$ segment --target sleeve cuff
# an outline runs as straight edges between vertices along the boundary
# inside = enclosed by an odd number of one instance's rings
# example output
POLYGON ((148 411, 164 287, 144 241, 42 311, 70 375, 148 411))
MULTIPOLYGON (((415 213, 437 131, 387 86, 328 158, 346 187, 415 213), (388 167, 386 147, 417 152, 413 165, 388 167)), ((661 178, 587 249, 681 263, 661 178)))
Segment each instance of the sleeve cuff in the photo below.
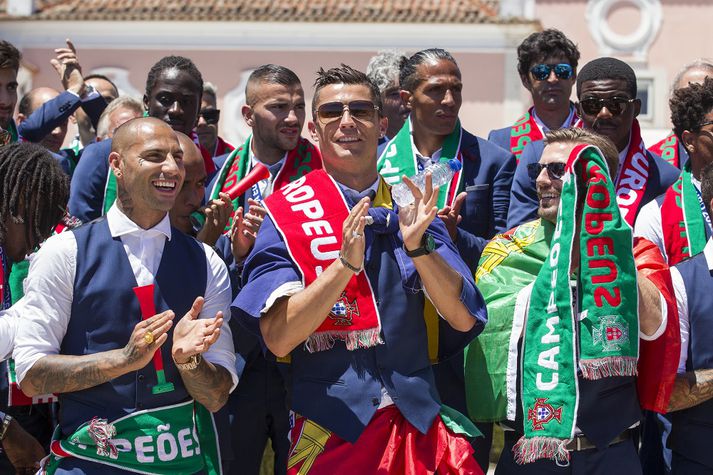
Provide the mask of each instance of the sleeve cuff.
POLYGON ((653 341, 659 338, 665 331, 667 325, 668 313, 668 308, 667 303, 662 294, 659 291, 659 297, 661 309, 662 317, 660 325, 653 334, 649 336, 644 334, 643 332, 639 331, 639 338, 645 341, 653 341))

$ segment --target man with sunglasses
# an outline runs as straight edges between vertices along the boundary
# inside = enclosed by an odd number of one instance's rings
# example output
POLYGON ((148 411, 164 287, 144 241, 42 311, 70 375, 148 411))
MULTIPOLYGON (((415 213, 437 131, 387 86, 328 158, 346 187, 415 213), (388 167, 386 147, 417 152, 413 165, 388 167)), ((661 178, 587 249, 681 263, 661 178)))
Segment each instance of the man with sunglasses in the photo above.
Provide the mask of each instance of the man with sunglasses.
MULTIPOLYGON (((621 218, 615 202, 607 197, 614 191, 608 170, 617 170, 617 150, 610 141, 585 129, 561 129, 546 133, 547 144, 539 162, 527 166, 536 178, 539 219, 525 223, 495 238, 484 251, 475 277, 488 305, 489 324, 467 349, 465 369, 470 416, 475 420, 500 420, 505 430, 505 444, 496 470, 498 474, 588 473, 605 475, 609 473, 642 473, 631 427, 638 425, 641 418, 640 406, 665 411, 673 381, 678 354, 671 351, 667 359, 652 355, 649 345, 672 341, 667 339, 670 322, 662 318, 662 308, 669 313, 675 306, 661 274, 668 271, 654 244, 637 241, 632 257, 631 231, 621 218), (631 307, 628 323, 605 323, 608 339, 623 343, 640 328, 638 375, 650 384, 644 385, 633 377, 637 369, 622 375, 621 370, 608 367, 602 374, 577 375, 577 388, 561 386, 572 384, 559 358, 567 358, 568 351, 559 345, 585 334, 583 322, 577 330, 560 320, 569 318, 559 307, 545 316, 540 325, 549 330, 538 337, 530 324, 548 304, 534 303, 533 285, 542 285, 541 271, 548 264, 570 258, 569 275, 581 276, 571 296, 580 312, 587 309, 587 300, 597 302, 602 289, 588 284, 587 271, 610 260, 609 254, 617 254, 616 275, 609 274, 606 282, 618 288, 628 279, 629 294, 638 294, 639 307, 631 307), (566 163, 576 158, 583 145, 596 145, 605 159, 593 166, 607 175, 591 178, 587 193, 587 182, 580 183, 580 173, 565 180, 566 163), (540 435, 541 447, 568 421, 572 426, 562 451, 543 452, 535 443, 529 452, 523 434, 540 435), (542 399, 533 406, 523 407, 523 392, 539 370, 536 387, 542 399), (571 254, 565 251, 560 235, 577 243, 571 254), (621 267, 627 254, 642 271, 621 267), (540 357, 528 357, 528 350, 542 341, 540 357), (575 220, 575 226, 563 231, 562 219, 575 220), (607 221, 618 220, 617 228, 607 228, 607 221), (659 289, 667 290, 669 299, 664 302, 659 289), (572 194, 575 179, 580 187, 577 195, 572 194), (559 405, 555 401, 569 401, 574 405, 559 405), (555 254, 553 246, 563 250, 555 254), (582 211, 583 203, 591 207, 582 211)), ((614 359, 617 349, 616 345, 590 352, 591 357, 614 359)), ((596 331, 577 345, 575 368, 582 366, 580 348, 597 339, 596 331)), ((587 320, 587 312, 581 312, 575 321, 587 320)), ((626 310, 622 304, 617 311, 623 315, 626 310)), ((596 320, 587 323, 596 328, 596 320)), ((599 299, 607 305, 608 299, 599 299)))
POLYGON ((555 29, 548 29, 529 35, 518 47, 518 71, 522 84, 529 91, 534 105, 511 126, 491 131, 488 136, 488 140, 513 153, 519 159, 527 143, 543 139, 545 131, 574 126, 578 120, 574 104, 570 100, 571 91, 576 79, 576 70, 580 54, 576 45, 560 31, 555 29))
POLYGON ((203 93, 198 121, 196 125, 196 133, 198 137, 200 145, 206 150, 210 152, 212 157, 215 158, 232 152, 235 148, 218 135, 218 124, 220 117, 220 111, 217 107, 217 91, 215 86, 209 82, 205 82, 203 88, 203 93))
MULTIPOLYGON (((643 206, 665 191, 677 178, 679 171, 660 157, 645 149, 641 136, 637 118, 642 103, 636 98, 637 86, 635 73, 629 65, 615 58, 605 57, 591 61, 584 66, 577 77, 578 112, 584 128, 592 130, 610 139, 619 150, 619 168, 613 172, 617 193, 617 200, 627 222, 633 227, 636 217, 643 206)), ((517 168, 513 181, 507 227, 512 227, 536 218, 537 196, 533 177, 529 175, 527 165, 539 161, 544 145, 541 140, 527 145, 521 156, 521 165, 517 168)))
POLYGON ((409 466, 422 473, 481 473, 472 457, 462 456, 472 451, 466 438, 451 431, 466 420, 454 411, 442 407, 433 380, 423 307, 428 297, 445 321, 439 332, 440 354, 431 353, 433 359, 460 350, 482 327, 485 317, 479 294, 443 223, 436 218, 436 194, 428 180, 423 194, 407 180, 417 201, 403 210, 392 203, 389 188, 376 170, 378 140, 388 127, 381 111, 379 90, 365 74, 345 65, 318 73, 312 107, 315 120, 310 125, 311 136, 321 144, 325 170, 317 170, 273 193, 265 202, 268 213, 243 272, 244 287, 233 304, 233 314, 248 328, 260 335, 267 348, 279 357, 291 356, 291 406, 295 414, 288 473, 339 473, 341 468, 353 473, 404 473, 409 466))

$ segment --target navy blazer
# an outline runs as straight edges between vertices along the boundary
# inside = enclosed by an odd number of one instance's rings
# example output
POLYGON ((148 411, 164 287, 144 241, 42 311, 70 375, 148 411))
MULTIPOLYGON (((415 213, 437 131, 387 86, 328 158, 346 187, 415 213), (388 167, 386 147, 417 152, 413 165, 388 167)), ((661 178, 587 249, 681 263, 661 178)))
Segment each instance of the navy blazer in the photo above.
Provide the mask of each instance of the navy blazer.
POLYGON ((511 133, 512 125, 504 128, 491 130, 488 135, 487 140, 508 151, 510 151, 510 145, 511 133))
POLYGON ((70 190, 69 207, 70 213, 86 224, 102 215, 104 194, 109 170, 108 157, 111 151, 112 139, 107 139, 89 145, 83 149, 82 158, 77 165, 72 177, 70 190))
POLYGON ((102 96, 97 93, 84 102, 76 95, 68 91, 64 91, 54 98, 44 103, 41 107, 37 109, 18 126, 18 133, 24 139, 30 142, 39 142, 55 128, 65 123, 71 114, 80 107, 86 112, 95 128, 99 119, 107 104, 102 96))
POLYGON ((515 168, 515 157, 509 152, 488 141, 463 130, 461 149, 463 160, 463 171, 464 189, 467 195, 460 213, 462 219, 459 226, 456 244, 461 257, 472 271, 476 269, 483 249, 487 243, 496 233, 505 231, 510 197, 510 189, 515 168))
MULTIPOLYGON (((535 141, 527 144, 520 158, 520 162, 514 175, 507 224, 508 229, 537 218, 538 202, 535 183, 528 175, 527 164, 538 163, 544 149, 544 141, 535 141)), ((644 205, 666 191, 668 187, 672 185, 678 177, 681 171, 674 167, 657 155, 647 150, 646 155, 648 159, 650 174, 644 196, 637 210, 636 216, 644 205)))

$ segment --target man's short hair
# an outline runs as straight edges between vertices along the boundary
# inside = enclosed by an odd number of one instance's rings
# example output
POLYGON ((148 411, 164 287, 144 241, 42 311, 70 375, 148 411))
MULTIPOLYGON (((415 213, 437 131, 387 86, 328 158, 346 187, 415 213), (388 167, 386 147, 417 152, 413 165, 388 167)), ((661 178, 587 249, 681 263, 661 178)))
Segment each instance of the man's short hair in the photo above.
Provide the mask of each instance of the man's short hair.
POLYGON ((118 88, 114 82, 108 77, 104 75, 100 74, 93 73, 88 75, 84 77, 85 82, 92 79, 98 79, 103 80, 109 83, 113 88, 116 92, 118 97, 119 92, 118 88))
MULTIPOLYGON (((676 75, 671 85, 671 93, 672 97, 676 89, 678 84, 681 80, 685 74, 692 70, 696 69, 700 69, 709 71, 713 77, 713 61, 705 58, 698 58, 692 62, 685 65, 676 75)), ((684 85, 681 87, 686 87, 689 85, 684 85)))
POLYGON ((247 104, 252 106, 255 101, 252 91, 253 86, 257 83, 278 84, 288 87, 290 86, 301 85, 300 79, 293 71, 286 67, 280 65, 270 64, 265 64, 255 69, 250 75, 247 82, 245 92, 247 104))
POLYGON ((572 68, 576 70, 580 56, 580 53, 576 45, 560 31, 556 29, 547 29, 543 31, 532 33, 517 47, 518 61, 518 73, 523 77, 527 77, 530 69, 535 61, 543 60, 549 57, 561 55, 565 57, 572 68))
POLYGON ((366 71, 367 76, 376 84, 382 95, 386 89, 399 84, 399 76, 401 64, 408 59, 403 52, 394 50, 380 51, 374 56, 370 60, 367 66, 366 71))
POLYGON ((680 138, 685 130, 696 132, 700 131, 700 126, 704 121, 705 116, 713 110, 713 78, 706 77, 703 84, 692 83, 687 87, 681 88, 674 91, 673 97, 669 101, 671 113, 671 118, 674 128, 674 133, 680 138))
POLYGON ((417 68, 422 64, 429 62, 435 63, 441 60, 449 61, 458 66, 456 61, 452 55, 446 50, 439 48, 429 48, 418 52, 403 61, 401 65, 399 78, 400 88, 407 91, 412 92, 417 88, 421 81, 426 79, 418 75, 417 68))
POLYGON ((314 116, 316 112, 316 107, 320 90, 326 86, 335 84, 360 85, 366 86, 370 90, 371 100, 378 107, 379 115, 383 115, 381 98, 378 87, 366 74, 342 63, 341 66, 325 70, 321 67, 317 72, 317 77, 314 83, 314 93, 312 101, 312 111, 314 116))
POLYGON ((217 88, 213 83, 206 81, 203 85, 203 95, 210 95, 214 98, 217 98, 217 88))
POLYGON ((120 96, 106 106, 99 119, 96 130, 96 134, 98 138, 104 139, 108 137, 111 131, 108 130, 110 122, 109 116, 118 109, 129 109, 136 113, 139 118, 143 113, 143 107, 140 101, 130 96, 120 96))
POLYGON ((32 91, 28 91, 21 99, 18 104, 18 113, 23 115, 27 118, 33 112, 31 109, 32 95, 32 91))
POLYGON ((713 162, 704 167, 701 173, 701 194, 708 213, 711 214, 710 204, 713 199, 713 162))
POLYGON ((21 57, 22 57, 20 51, 13 45, 7 41, 3 40, 0 40, 0 69, 11 69, 17 71, 19 70, 21 57))
POLYGON ((603 80, 622 80, 626 82, 626 89, 631 99, 636 98, 637 94, 637 84, 636 75, 633 69, 626 63, 618 59, 610 57, 602 57, 591 61, 583 66, 577 77, 577 93, 578 99, 581 95, 581 88, 583 83, 588 81, 603 80))
POLYGON ((146 97, 150 97, 152 91, 159 77, 164 71, 174 69, 186 72, 193 78, 198 85, 200 94, 202 94, 203 84, 203 79, 201 73, 193 62, 189 58, 171 55, 164 57, 154 64, 148 73, 145 92, 146 97))
POLYGON ((547 145, 558 143, 591 144, 599 148, 603 155, 608 167, 610 176, 613 177, 617 171, 619 160, 617 148, 610 139, 587 129, 576 127, 546 131, 545 136, 545 141, 547 145))

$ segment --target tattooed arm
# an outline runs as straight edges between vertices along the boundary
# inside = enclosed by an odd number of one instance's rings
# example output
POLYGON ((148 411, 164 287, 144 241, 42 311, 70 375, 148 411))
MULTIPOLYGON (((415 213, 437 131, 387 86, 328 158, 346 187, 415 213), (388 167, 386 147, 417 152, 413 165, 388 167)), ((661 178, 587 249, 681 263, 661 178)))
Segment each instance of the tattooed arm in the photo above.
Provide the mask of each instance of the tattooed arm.
POLYGON ((218 365, 215 365, 201 358, 198 367, 192 370, 179 370, 186 389, 191 396, 212 412, 218 411, 227 401, 232 384, 232 379, 229 372, 224 368, 218 365))
POLYGON ((668 408, 669 412, 685 409, 698 405, 713 398, 713 369, 701 369, 677 375, 668 408))
POLYGON ((22 391, 30 397, 41 394, 73 392, 93 387, 125 374, 142 368, 150 362, 154 352, 167 340, 167 333, 171 326, 174 315, 172 311, 167 311, 136 324, 128 343, 124 348, 82 356, 66 355, 46 355, 37 360, 27 372, 21 382, 22 391), (149 331, 153 333, 154 341, 149 345, 143 336, 149 331))

